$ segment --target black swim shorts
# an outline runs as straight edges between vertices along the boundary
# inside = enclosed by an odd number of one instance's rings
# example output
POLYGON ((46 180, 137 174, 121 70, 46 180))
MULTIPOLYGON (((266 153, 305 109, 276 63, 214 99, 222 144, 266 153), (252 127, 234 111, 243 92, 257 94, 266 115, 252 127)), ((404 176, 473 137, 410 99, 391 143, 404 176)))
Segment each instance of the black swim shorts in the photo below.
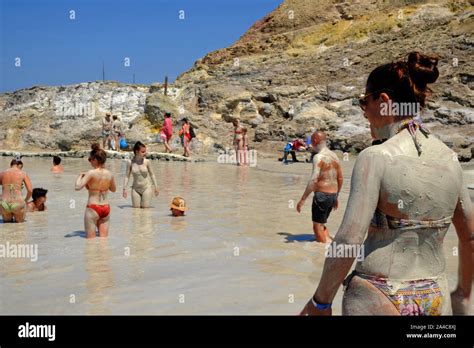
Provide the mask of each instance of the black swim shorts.
POLYGON ((331 193, 315 192, 313 197, 312 212, 312 221, 319 223, 326 223, 329 216, 335 204, 337 197, 337 193, 331 193))

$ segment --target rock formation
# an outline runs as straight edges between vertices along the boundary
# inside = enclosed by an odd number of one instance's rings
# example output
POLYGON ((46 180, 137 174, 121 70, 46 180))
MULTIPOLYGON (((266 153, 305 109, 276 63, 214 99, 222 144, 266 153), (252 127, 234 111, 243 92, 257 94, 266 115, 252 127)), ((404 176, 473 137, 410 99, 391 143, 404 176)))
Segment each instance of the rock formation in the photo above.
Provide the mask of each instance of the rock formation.
POLYGON ((210 53, 195 63, 193 68, 179 76, 164 95, 160 83, 149 86, 96 82, 60 87, 36 87, 0 95, 0 142, 3 149, 66 150, 83 148, 100 135, 100 119, 106 111, 118 113, 127 125, 127 138, 131 141, 138 139, 147 142, 155 142, 165 110, 172 112, 175 120, 187 116, 196 129, 197 138, 194 142, 194 151, 212 152, 232 145, 232 120, 238 117, 247 128, 254 147, 264 152, 280 151, 286 139, 305 136, 317 128, 328 132, 332 148, 344 151, 360 151, 371 143, 368 125, 356 103, 356 97, 363 92, 368 73, 378 65, 403 58, 409 52, 415 50, 439 55, 440 78, 432 87, 434 93, 422 115, 424 123, 447 144, 457 151, 461 160, 467 161, 474 156, 474 100, 473 49, 474 17, 473 0, 403 1, 372 1, 364 0, 340 1, 286 0, 277 9, 258 21, 232 46, 210 53))

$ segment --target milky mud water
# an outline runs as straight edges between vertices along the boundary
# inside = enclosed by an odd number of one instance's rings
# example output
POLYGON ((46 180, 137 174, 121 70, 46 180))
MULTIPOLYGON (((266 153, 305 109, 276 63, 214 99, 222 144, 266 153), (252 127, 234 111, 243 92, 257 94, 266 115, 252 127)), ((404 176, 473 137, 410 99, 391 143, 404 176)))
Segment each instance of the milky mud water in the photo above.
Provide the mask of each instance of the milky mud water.
MULTIPOLYGON (((50 173, 52 158, 24 158, 24 169, 30 176, 33 186, 48 189, 47 212, 29 213, 24 224, 0 224, 0 245, 37 245, 37 258, 19 257, 6 257, 0 260, 0 313, 6 314, 298 314, 315 290, 320 278, 324 261, 325 247, 314 242, 310 205, 305 205, 301 214, 296 213, 296 205, 311 173, 311 163, 296 163, 285 166, 275 160, 259 159, 257 166, 252 168, 217 163, 217 159, 202 163, 151 162, 160 188, 160 195, 152 200, 152 209, 132 209, 130 200, 121 197, 125 163, 121 160, 107 160, 106 167, 114 172, 118 186, 117 193, 109 194, 111 205, 111 222, 109 238, 86 240, 83 228, 83 218, 87 197, 87 191, 74 192, 74 182, 79 172, 91 169, 86 159, 63 159, 65 172, 57 176, 50 173), (183 196, 189 208, 185 217, 174 218, 169 215, 169 204, 174 196, 183 196)), ((347 161, 341 160, 344 180, 339 209, 332 212, 327 225, 331 236, 337 231, 345 210, 354 160, 353 156, 347 161)), ((458 258, 453 252, 457 246, 457 238, 452 224, 444 241, 449 286, 451 290, 456 286, 458 258)), ((342 289, 338 290, 333 307, 335 315, 341 314, 342 289)), ((0 169, 7 169, 11 158, 0 157, 0 169)), ((468 182, 474 183, 474 171, 471 167, 465 173, 468 182)))

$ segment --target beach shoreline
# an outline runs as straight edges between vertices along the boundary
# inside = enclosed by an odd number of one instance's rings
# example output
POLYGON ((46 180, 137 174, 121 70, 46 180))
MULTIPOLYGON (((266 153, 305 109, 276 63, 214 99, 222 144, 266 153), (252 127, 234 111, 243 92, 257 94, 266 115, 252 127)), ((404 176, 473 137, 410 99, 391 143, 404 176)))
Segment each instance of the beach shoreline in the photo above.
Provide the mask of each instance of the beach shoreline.
MULTIPOLYGON (((32 158, 41 158, 57 156, 67 158, 85 158, 89 156, 90 150, 53 151, 21 151, 0 149, 0 157, 14 157, 18 156, 32 158)), ((191 162, 218 162, 219 152, 212 154, 200 154, 198 158, 194 156, 186 157, 173 153, 167 153, 156 151, 149 151, 146 157, 151 160, 164 161, 191 162)), ((265 166, 271 163, 281 166, 282 162, 276 160, 283 155, 283 151, 271 153, 269 152, 257 151, 260 163, 264 162, 265 166)), ((120 152, 109 150, 105 150, 109 159, 130 159, 134 156, 132 151, 124 151, 120 152)), ((474 161, 463 162, 459 162, 463 170, 474 170, 474 161)), ((298 164, 307 163, 300 159, 310 157, 308 152, 300 152, 296 154, 300 161, 298 164)), ((344 160, 344 152, 339 150, 333 150, 338 156, 340 160, 344 160)), ((349 152, 348 155, 351 158, 357 158, 358 153, 349 152)), ((281 172, 287 172, 285 169, 281 172)), ((293 164, 290 160, 289 164, 293 164)))
MULTIPOLYGON (((132 209, 129 201, 117 194, 111 194, 111 231, 108 239, 86 240, 83 235, 83 217, 87 196, 85 192, 74 192, 72 185, 78 173, 89 166, 86 160, 72 158, 65 161, 65 173, 51 176, 49 157, 32 157, 25 161, 25 168, 34 184, 48 188, 48 213, 29 213, 25 224, 4 224, 0 243, 38 245, 38 259, 35 263, 25 259, 5 258, 1 275, 5 295, 0 307, 5 314, 130 314, 188 314, 293 315, 299 313, 319 282, 325 258, 325 245, 314 242, 309 205, 299 215, 294 208, 311 173, 311 164, 303 162, 285 165, 275 159, 261 158, 255 168, 218 163, 215 156, 196 166, 189 162, 153 161, 153 167, 161 189, 160 195, 153 200, 151 209, 132 209), (186 217, 174 218, 170 217, 168 202, 177 194, 182 195, 190 207, 186 217), (74 305, 69 302, 72 295, 76 297, 74 305), (58 285, 51 291, 50 283, 58 285), (185 297, 185 303, 178 302, 185 297)), ((340 208, 332 213, 327 225, 331 235, 336 233, 342 221, 349 193, 351 175, 356 156, 349 156, 348 161, 342 161, 344 183, 340 197, 340 208)), ((459 242, 452 225, 443 244, 450 290, 457 285, 458 256, 454 251, 459 242)), ((122 182, 125 168, 122 159, 112 159, 105 164, 116 176, 117 182, 122 182)), ((334 315, 341 315, 343 290, 341 286, 334 301, 334 315)), ((466 170, 466 182, 474 182, 474 171, 466 170)), ((0 163, 5 168, 9 162, 6 157, 0 157, 0 163)))
MULTIPOLYGON (((19 155, 22 157, 52 157, 56 156, 68 158, 85 158, 89 156, 90 150, 57 151, 43 151, 27 152, 7 150, 0 150, 0 156, 7 157, 15 157, 19 155)), ((157 152, 148 152, 147 158, 155 160, 171 161, 194 162, 199 162, 204 160, 200 158, 188 158, 177 154, 157 152)), ((133 155, 133 151, 120 152, 108 150, 105 150, 109 159, 130 159, 133 155)))

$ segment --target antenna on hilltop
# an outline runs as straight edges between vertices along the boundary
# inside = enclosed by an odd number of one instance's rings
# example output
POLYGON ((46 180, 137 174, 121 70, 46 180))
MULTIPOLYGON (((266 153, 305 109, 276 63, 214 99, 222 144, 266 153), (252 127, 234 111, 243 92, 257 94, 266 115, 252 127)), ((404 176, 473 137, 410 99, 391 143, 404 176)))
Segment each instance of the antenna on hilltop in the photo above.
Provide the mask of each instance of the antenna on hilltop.
POLYGON ((104 83, 105 80, 105 64, 103 60, 102 73, 102 79, 104 83))

